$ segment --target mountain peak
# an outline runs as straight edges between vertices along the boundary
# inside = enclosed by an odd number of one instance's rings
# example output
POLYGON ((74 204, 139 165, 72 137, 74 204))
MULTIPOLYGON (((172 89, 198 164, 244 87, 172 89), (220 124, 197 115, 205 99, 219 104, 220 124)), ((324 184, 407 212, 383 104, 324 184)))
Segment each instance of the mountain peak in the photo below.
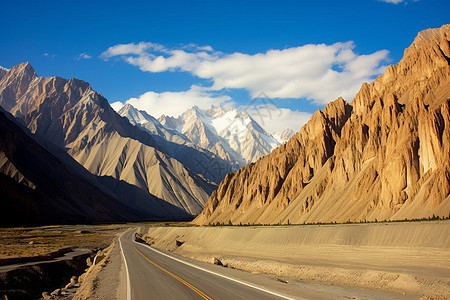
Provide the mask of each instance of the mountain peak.
POLYGON ((223 116, 226 112, 226 110, 220 104, 218 105, 211 105, 207 112, 209 116, 214 117, 219 117, 223 116))
POLYGON ((9 70, 10 69, 3 68, 5 67, 0 66, 0 80, 4 77, 9 70))
POLYGON ((423 43, 423 42, 428 43, 435 41, 433 40, 437 40, 439 41, 443 39, 447 39, 449 38, 450 30, 450 24, 446 24, 439 28, 432 28, 423 30, 418 33, 412 45, 415 45, 423 43))
POLYGON ((135 125, 136 124, 143 124, 150 121, 151 122, 157 122, 156 120, 145 111, 141 110, 139 110, 132 105, 128 103, 126 103, 118 112, 119 115, 127 117, 130 122, 135 125))
POLYGON ((120 111, 124 111, 128 110, 137 111, 137 109, 132 105, 128 103, 124 103, 126 104, 124 105, 123 106, 120 110, 120 111))
POLYGON ((422 31, 397 64, 387 68, 384 74, 370 84, 364 83, 350 105, 341 97, 330 103, 322 110, 318 110, 293 138, 253 164, 249 164, 224 179, 216 192, 210 198, 204 210, 193 223, 200 224, 222 222, 283 223, 340 222, 384 219, 397 220, 449 215, 450 173, 449 147, 450 143, 450 50, 449 46, 450 26, 445 24, 442 28, 422 31))
POLYGON ((14 66, 10 71, 14 73, 22 73, 33 77, 37 76, 35 71, 34 69, 29 62, 24 62, 14 66))
POLYGON ((281 144, 282 144, 288 141, 295 133, 291 128, 286 128, 286 129, 280 132, 277 132, 273 134, 274 138, 281 144))
POLYGON ((450 49, 449 45, 450 35, 450 23, 439 28, 427 29, 419 32, 411 45, 405 51, 403 60, 411 56, 417 56, 418 51, 425 50, 432 59, 431 60, 432 63, 436 63, 437 61, 442 60, 442 55, 445 60, 450 60, 450 49))

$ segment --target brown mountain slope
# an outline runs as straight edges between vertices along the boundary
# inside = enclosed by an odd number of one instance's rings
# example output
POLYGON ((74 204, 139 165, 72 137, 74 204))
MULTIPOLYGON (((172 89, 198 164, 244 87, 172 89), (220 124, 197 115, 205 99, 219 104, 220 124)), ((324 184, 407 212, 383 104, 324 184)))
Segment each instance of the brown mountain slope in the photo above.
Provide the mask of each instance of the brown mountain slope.
POLYGON ((134 220, 142 219, 141 213, 123 205, 114 195, 107 191, 102 191, 89 180, 79 175, 25 133, 20 127, 7 117, 4 111, 0 109, 0 225, 14 225, 85 222, 104 222, 134 220))
POLYGON ((306 125, 291 139, 270 154, 226 177, 208 201, 204 211, 193 221, 198 224, 206 224, 210 222, 243 222, 267 223, 336 222, 382 219, 398 219, 427 217, 433 215, 450 216, 450 52, 450 24, 438 29, 421 31, 411 46, 405 50, 404 58, 396 65, 388 67, 383 76, 379 76, 373 83, 363 85, 350 105, 340 98, 328 104, 323 111, 317 111, 306 125))
POLYGON ((24 63, 11 68, 0 81, 0 105, 12 114, 33 133, 38 137, 47 139, 56 145, 67 150, 70 155, 93 174, 101 177, 103 182, 127 205, 131 205, 152 216, 156 214, 164 215, 163 208, 156 209, 154 200, 161 199, 182 209, 180 216, 199 214, 215 185, 192 171, 180 162, 166 154, 149 134, 132 125, 113 110, 103 96, 95 92, 88 83, 75 79, 69 80, 57 77, 38 77, 29 63, 24 63))

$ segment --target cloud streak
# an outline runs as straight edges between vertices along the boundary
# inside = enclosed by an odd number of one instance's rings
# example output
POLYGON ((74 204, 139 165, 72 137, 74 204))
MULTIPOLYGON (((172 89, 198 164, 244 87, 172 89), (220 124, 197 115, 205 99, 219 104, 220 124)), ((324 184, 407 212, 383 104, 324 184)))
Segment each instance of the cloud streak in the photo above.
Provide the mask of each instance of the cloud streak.
MULTIPOLYGON (((145 93, 136 98, 131 98, 125 102, 132 105, 139 110, 144 110, 153 116, 157 118, 164 114, 165 115, 177 117, 193 106, 195 105, 202 109, 208 109, 212 105, 226 104, 231 105, 231 98, 226 95, 221 95, 208 91, 204 88, 193 85, 189 90, 178 92, 165 92, 159 93, 151 91, 145 93)), ((124 105, 124 103, 116 102, 110 105, 117 111, 124 105)))
POLYGON ((352 41, 343 43, 336 43, 331 45, 321 44, 311 44, 279 50, 269 50, 264 53, 248 54, 236 52, 231 54, 225 54, 208 46, 197 46, 193 44, 171 49, 159 44, 145 42, 115 45, 102 53, 101 58, 108 59, 115 57, 120 57, 129 64, 139 67, 142 71, 155 73, 162 72, 188 72, 199 78, 209 80, 212 84, 208 90, 217 91, 224 89, 245 89, 249 91, 252 97, 256 97, 262 90, 273 98, 304 98, 312 100, 318 104, 325 104, 341 96, 349 100, 353 98, 363 82, 370 81, 385 70, 388 51, 382 50, 366 55, 359 55, 354 51, 355 45, 352 41))
POLYGON ((93 57, 89 55, 83 52, 84 53, 82 53, 75 57, 75 60, 90 59, 93 57))
POLYGON ((379 0, 377 1, 388 3, 394 4, 396 5, 400 3, 404 3, 406 4, 410 2, 416 2, 420 0, 379 0))

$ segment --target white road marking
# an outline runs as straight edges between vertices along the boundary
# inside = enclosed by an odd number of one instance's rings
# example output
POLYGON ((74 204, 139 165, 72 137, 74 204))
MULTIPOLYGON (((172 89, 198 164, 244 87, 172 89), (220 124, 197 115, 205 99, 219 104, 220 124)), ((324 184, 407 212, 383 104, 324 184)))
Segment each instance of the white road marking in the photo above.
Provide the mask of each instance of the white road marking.
POLYGON ((129 231, 125 231, 120 237, 119 240, 119 244, 121 249, 122 257, 123 257, 126 270, 127 278, 127 300, 131 300, 131 290, 130 279, 129 272, 126 259, 125 256, 122 246, 121 238, 122 238, 124 234, 128 232, 129 231))
POLYGON ((189 266, 203 271, 226 279, 235 282, 252 288, 281 298, 290 300, 294 300, 295 299, 263 288, 231 277, 217 273, 213 271, 209 270, 179 259, 167 254, 160 251, 148 245, 143 243, 139 243, 134 240, 134 234, 133 232, 132 242, 142 246, 146 247, 155 252, 167 257, 171 259, 189 266))

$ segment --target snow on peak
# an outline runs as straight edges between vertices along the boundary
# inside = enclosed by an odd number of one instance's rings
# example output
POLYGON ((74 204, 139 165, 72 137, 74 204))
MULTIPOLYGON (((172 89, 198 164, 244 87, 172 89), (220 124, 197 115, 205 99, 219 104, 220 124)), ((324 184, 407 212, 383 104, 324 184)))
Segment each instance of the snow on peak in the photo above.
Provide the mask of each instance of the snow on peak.
POLYGON ((281 144, 282 144, 288 141, 295 133, 291 128, 287 128, 281 132, 277 132, 273 134, 273 137, 281 144))
POLYGON ((195 106, 184 113, 180 118, 182 123, 177 129, 188 136, 215 134, 217 138, 205 137, 195 137, 199 140, 206 141, 214 141, 213 145, 202 145, 212 151, 211 148, 217 147, 217 139, 225 151, 230 151, 229 155, 239 161, 247 163, 252 162, 260 157, 269 153, 281 144, 269 134, 254 120, 246 112, 235 108, 227 110, 220 106, 212 106, 207 110, 202 110, 195 106), (203 124, 204 128, 210 129, 205 132, 198 130, 198 126, 193 126, 194 122, 196 124, 203 124))
POLYGON ((216 105, 212 105, 210 109, 207 110, 207 114, 212 117, 215 118, 217 118, 223 116, 226 112, 224 108, 220 105, 214 106, 216 105))
POLYGON ((126 104, 118 111, 119 115, 127 117, 131 122, 131 123, 138 124, 142 125, 148 122, 153 122, 154 118, 147 113, 147 112, 139 110, 134 107, 130 104, 126 104))
POLYGON ((247 112, 235 108, 226 110, 221 106, 212 106, 208 109, 204 110, 196 106, 190 108, 177 118, 162 115, 158 120, 155 119, 144 111, 139 111, 128 103, 120 109, 119 114, 128 118, 132 124, 133 123, 153 132, 165 133, 165 138, 174 136, 174 133, 169 135, 163 128, 169 130, 173 130, 197 146, 204 148, 224 159, 241 166, 247 163, 255 161, 260 157, 266 155, 293 135, 290 129, 273 136, 265 131, 247 112))

